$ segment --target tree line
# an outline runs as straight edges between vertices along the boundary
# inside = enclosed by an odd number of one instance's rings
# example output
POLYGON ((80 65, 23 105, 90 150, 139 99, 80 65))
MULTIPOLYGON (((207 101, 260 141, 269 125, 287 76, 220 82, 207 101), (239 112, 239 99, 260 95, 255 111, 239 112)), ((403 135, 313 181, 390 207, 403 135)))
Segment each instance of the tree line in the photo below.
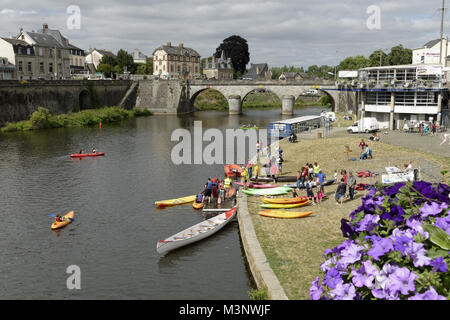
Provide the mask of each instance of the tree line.
POLYGON ((136 74, 149 75, 153 74, 153 59, 149 57, 145 63, 135 63, 132 55, 126 51, 122 49, 120 49, 115 56, 107 54, 103 55, 102 59, 101 59, 97 68, 97 72, 99 72, 105 75, 110 75, 111 79, 115 74, 122 74, 126 71, 132 74, 136 74))

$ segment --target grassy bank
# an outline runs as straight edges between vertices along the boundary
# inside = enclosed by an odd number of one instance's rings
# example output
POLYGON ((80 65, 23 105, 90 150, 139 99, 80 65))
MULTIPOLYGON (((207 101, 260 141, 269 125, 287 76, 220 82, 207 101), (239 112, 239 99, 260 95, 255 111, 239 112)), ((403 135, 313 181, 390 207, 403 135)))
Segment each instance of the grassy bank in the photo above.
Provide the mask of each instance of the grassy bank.
POLYGON ((96 125, 101 122, 104 123, 117 122, 134 117, 143 116, 148 116, 152 114, 149 110, 136 109, 128 110, 117 107, 113 107, 94 109, 85 110, 73 113, 56 115, 52 115, 48 109, 41 107, 39 107, 37 111, 33 112, 29 120, 20 121, 15 123, 7 123, 1 130, 1 132, 27 131, 31 130, 51 128, 74 127, 79 127, 96 125))
MULTIPOLYGON (((261 217, 256 213, 260 210, 261 200, 256 197, 248 197, 248 206, 258 239, 272 268, 279 280, 289 299, 309 299, 309 290, 311 283, 320 273, 320 264, 324 262, 322 256, 325 249, 334 247, 343 241, 340 225, 340 220, 344 218, 348 219, 349 214, 361 204, 361 199, 367 191, 356 191, 356 199, 352 201, 346 201, 341 205, 337 205, 334 199, 334 194, 338 185, 325 186, 325 194, 328 198, 320 205, 304 207, 293 211, 314 211, 311 216, 301 219, 276 219, 261 217)), ((375 159, 363 161, 348 161, 344 149, 347 144, 353 151, 350 158, 359 156, 359 137, 338 137, 320 140, 302 140, 298 143, 292 144, 281 141, 284 156, 283 175, 295 175, 297 170, 306 163, 312 163, 317 161, 328 177, 332 178, 335 170, 347 169, 356 172, 363 170, 377 171, 387 166, 387 160, 391 160, 391 165, 402 167, 405 162, 411 158, 414 168, 419 158, 426 159, 441 166, 445 170, 450 170, 450 159, 426 153, 381 142, 371 144, 375 159)), ((376 178, 357 178, 357 183, 374 183, 376 178)), ((306 195, 306 191, 301 191, 300 195, 306 195)), ((447 173, 446 182, 450 178, 447 173)))
MULTIPOLYGON (((217 111, 223 111, 228 110, 228 103, 224 96, 219 92, 215 90, 206 90, 199 94, 195 101, 194 106, 198 111, 208 111, 212 110, 217 111)), ((279 98, 275 94, 268 92, 250 92, 245 98, 242 105, 243 109, 268 109, 281 108, 282 104, 279 98)), ((330 101, 328 100, 328 96, 324 96, 324 97, 308 101, 300 99, 296 100, 294 107, 300 108, 307 106, 316 106, 327 107, 331 105, 330 101)))

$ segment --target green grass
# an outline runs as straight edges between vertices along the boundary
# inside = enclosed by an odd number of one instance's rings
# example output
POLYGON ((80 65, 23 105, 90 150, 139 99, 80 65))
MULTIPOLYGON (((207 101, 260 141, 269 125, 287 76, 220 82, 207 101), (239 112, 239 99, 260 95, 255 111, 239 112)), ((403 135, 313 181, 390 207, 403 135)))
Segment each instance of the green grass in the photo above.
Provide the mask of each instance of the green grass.
POLYGON ((33 112, 29 120, 20 121, 15 123, 6 123, 4 127, 1 128, 1 132, 27 131, 32 130, 53 128, 72 127, 80 127, 97 125, 101 122, 106 123, 116 122, 135 117, 144 116, 150 116, 152 113, 146 109, 142 110, 137 108, 130 110, 117 107, 113 107, 94 109, 85 110, 73 113, 56 115, 52 115, 48 109, 41 107, 39 107, 37 111, 33 112))

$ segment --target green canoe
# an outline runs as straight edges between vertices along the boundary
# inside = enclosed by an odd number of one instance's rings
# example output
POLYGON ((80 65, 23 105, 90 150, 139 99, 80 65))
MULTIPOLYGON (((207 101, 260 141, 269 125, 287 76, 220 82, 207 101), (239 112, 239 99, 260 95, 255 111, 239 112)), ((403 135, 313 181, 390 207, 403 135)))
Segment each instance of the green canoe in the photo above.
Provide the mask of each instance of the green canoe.
POLYGON ((245 190, 246 189, 241 190, 248 195, 259 196, 278 195, 282 195, 286 194, 292 190, 292 188, 284 187, 276 187, 278 188, 262 189, 250 189, 252 188, 245 190))

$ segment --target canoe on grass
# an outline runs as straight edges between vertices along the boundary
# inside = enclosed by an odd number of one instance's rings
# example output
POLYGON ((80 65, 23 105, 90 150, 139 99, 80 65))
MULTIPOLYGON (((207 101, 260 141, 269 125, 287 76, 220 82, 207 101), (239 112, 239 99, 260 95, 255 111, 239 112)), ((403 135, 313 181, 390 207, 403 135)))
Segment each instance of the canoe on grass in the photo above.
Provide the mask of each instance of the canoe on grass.
POLYGON ((266 197, 262 198, 262 202, 264 203, 281 204, 290 204, 301 203, 307 201, 307 197, 305 196, 301 196, 303 197, 289 198, 270 198, 266 197))
POLYGON ((70 157, 75 158, 92 157, 103 156, 106 154, 103 152, 99 153, 95 153, 85 154, 71 154, 70 157))
MULTIPOLYGON (((262 184, 250 183, 248 184, 249 188, 260 189, 264 189, 280 187, 279 185, 269 184, 262 184)), ((235 184, 239 186, 244 186, 244 184, 240 182, 236 182, 235 184)))
POLYGON ((276 187, 278 188, 262 189, 248 189, 246 190, 244 189, 241 191, 249 195, 256 196, 278 195, 282 195, 286 194, 292 190, 291 188, 281 187, 276 187))
POLYGON ((280 204, 266 203, 261 205, 261 208, 268 209, 284 209, 295 208, 305 206, 309 204, 309 202, 308 200, 300 203, 290 204, 280 204))
POLYGON ((70 212, 63 216, 63 221, 59 222, 53 222, 52 226, 51 224, 51 229, 53 230, 60 229, 71 223, 73 219, 74 215, 74 211, 70 211, 70 212))
POLYGON ((282 218, 286 219, 301 218, 306 217, 312 214, 313 213, 312 211, 308 212, 298 212, 282 211, 268 210, 266 211, 259 211, 258 214, 262 216, 274 218, 282 218))
POLYGON ((237 211, 237 207, 235 207, 230 210, 207 220, 201 222, 174 235, 164 240, 157 241, 157 253, 164 253, 198 241, 208 237, 212 235, 221 229, 231 221, 232 221, 235 216, 237 211))
POLYGON ((179 205, 190 203, 195 201, 197 196, 195 195, 191 195, 193 196, 190 196, 174 199, 160 201, 156 201, 155 204, 155 205, 159 207, 163 207, 179 205))
POLYGON ((235 174, 235 172, 238 177, 241 176, 242 170, 242 169, 239 165, 233 164, 229 164, 224 166, 224 171, 226 175, 226 176, 230 177, 234 177, 235 174))

